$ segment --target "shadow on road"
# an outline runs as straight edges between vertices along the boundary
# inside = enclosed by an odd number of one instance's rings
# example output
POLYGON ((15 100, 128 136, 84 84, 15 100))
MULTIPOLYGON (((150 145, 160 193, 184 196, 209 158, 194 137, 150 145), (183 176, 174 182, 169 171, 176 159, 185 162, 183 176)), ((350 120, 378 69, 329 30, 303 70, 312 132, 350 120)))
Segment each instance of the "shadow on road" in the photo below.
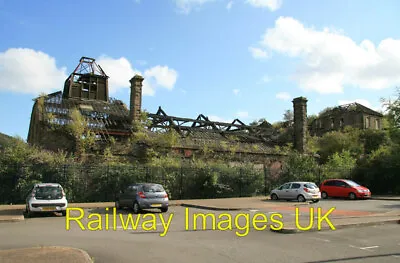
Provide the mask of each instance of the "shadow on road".
POLYGON ((364 259, 373 258, 377 258, 378 261, 378 258, 394 256, 400 256, 400 253, 394 253, 390 254, 384 254, 376 255, 362 256, 356 257, 342 258, 326 260, 310 261, 304 263, 321 263, 338 262, 347 261, 364 259))

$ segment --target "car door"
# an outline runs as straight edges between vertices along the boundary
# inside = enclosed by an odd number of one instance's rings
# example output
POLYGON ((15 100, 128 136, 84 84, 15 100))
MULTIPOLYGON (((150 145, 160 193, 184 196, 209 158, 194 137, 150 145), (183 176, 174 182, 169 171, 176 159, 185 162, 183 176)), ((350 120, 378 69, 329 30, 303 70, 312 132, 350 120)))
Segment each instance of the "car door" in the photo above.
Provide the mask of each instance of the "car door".
POLYGON ((279 188, 280 189, 278 194, 279 198, 284 199, 288 199, 290 195, 289 192, 291 184, 292 183, 286 183, 279 188))
POLYGON ((338 188, 336 184, 336 180, 329 180, 331 181, 327 181, 324 185, 324 191, 329 195, 327 196, 333 197, 337 197, 338 192, 337 189, 338 188))
POLYGON ((287 192, 287 199, 297 199, 298 194, 299 195, 301 184, 299 183, 292 183, 290 186, 290 187, 287 192))
POLYGON ((338 197, 347 197, 349 194, 351 190, 351 188, 348 184, 343 181, 339 181, 339 179, 336 184, 337 185, 338 197))

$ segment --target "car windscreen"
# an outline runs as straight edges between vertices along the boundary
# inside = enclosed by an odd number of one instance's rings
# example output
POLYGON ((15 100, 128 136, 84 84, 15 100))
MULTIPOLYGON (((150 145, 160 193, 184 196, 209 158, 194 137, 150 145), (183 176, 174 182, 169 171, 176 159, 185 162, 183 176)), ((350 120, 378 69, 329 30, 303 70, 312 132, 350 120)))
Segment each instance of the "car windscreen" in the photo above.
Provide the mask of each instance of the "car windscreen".
POLYGON ((317 189, 318 187, 316 184, 312 183, 308 183, 304 185, 306 188, 313 189, 317 189))
POLYGON ((160 185, 143 185, 143 191, 149 193, 163 192, 165 191, 163 187, 160 185))
POLYGON ((35 189, 35 198, 38 199, 48 200, 55 199, 60 199, 63 197, 62 188, 61 188, 57 186, 40 186, 35 189))
POLYGON ((351 186, 354 187, 359 187, 360 185, 352 181, 348 180, 344 181, 351 186))

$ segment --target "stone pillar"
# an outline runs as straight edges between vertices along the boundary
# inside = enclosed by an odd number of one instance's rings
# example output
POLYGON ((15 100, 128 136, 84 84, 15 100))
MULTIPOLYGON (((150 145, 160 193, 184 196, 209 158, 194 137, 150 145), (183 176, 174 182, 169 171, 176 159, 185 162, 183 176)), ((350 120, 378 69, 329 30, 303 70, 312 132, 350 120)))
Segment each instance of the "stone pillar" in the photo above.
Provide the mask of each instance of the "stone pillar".
POLYGON ((304 153, 306 149, 306 145, 307 125, 307 99, 303 97, 299 97, 294 99, 293 98, 294 116, 294 148, 301 153, 304 153))
POLYGON ((131 85, 130 104, 130 112, 129 117, 131 122, 140 120, 141 111, 142 97, 142 84, 144 79, 143 77, 139 75, 135 75, 130 81, 131 85))

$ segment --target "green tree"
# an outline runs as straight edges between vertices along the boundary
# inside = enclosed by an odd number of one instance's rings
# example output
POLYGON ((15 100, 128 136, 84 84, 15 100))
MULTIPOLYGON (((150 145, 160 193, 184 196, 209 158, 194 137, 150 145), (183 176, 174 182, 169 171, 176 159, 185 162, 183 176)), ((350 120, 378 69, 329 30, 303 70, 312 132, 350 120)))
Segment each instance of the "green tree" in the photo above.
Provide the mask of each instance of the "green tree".
POLYGON ((332 155, 328 158, 328 160, 323 166, 323 177, 324 179, 331 178, 348 178, 350 177, 352 172, 356 165, 356 158, 353 157, 349 150, 345 150, 339 153, 337 152, 332 155))
POLYGON ((360 130, 350 127, 346 127, 343 132, 339 131, 334 131, 324 134, 318 141, 319 154, 321 158, 322 163, 324 163, 328 160, 330 156, 336 153, 340 153, 344 151, 349 151, 353 157, 357 158, 363 154, 364 150, 363 145, 360 141, 360 130))
POLYGON ((314 157, 312 156, 301 154, 297 152, 291 152, 285 161, 283 168, 282 174, 282 178, 283 182, 286 181, 302 180, 305 181, 317 181, 318 177, 318 165, 314 157))

